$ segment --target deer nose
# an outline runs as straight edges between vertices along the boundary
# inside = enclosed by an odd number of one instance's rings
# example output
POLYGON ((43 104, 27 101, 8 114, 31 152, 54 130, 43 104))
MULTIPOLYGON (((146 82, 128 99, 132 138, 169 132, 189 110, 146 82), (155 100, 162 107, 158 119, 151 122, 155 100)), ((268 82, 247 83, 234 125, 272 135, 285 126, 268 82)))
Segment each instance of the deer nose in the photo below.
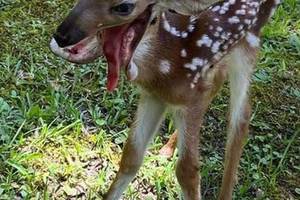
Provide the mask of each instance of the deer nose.
POLYGON ((53 37, 56 41, 59 46, 60 47, 62 48, 72 45, 71 42, 70 36, 69 36, 65 34, 61 34, 60 32, 55 32, 57 33, 54 33, 53 37))
POLYGON ((60 31, 60 27, 53 36, 60 48, 62 48, 77 44, 79 42, 85 38, 88 36, 84 33, 84 32, 79 29, 74 29, 76 28, 69 30, 65 31, 60 31), (63 33, 64 32, 64 35, 63 33))

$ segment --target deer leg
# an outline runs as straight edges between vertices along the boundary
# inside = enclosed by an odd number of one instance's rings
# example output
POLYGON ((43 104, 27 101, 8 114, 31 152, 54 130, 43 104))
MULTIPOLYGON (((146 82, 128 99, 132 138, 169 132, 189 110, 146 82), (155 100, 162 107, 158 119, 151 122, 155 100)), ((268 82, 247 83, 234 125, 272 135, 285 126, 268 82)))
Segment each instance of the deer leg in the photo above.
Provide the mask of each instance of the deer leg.
POLYGON ((175 122, 178 129, 178 148, 179 156, 176 171, 177 178, 182 190, 183 194, 185 200, 201 200, 200 187, 199 162, 199 153, 198 149, 199 143, 199 134, 200 129, 201 121, 203 114, 197 114, 184 109, 175 112, 175 122))
POLYGON ((250 78, 255 64, 255 60, 256 56, 250 54, 252 53, 245 48, 241 48, 234 51, 230 57, 229 66, 230 94, 231 93, 230 113, 229 128, 227 137, 227 141, 225 153, 225 166, 222 183, 221 190, 219 196, 219 200, 228 200, 232 199, 232 194, 236 179, 240 158, 242 154, 243 148, 248 135, 248 129, 251 112, 250 106, 248 100, 248 91, 250 83, 250 78))
POLYGON ((160 149, 159 153, 160 155, 165 157, 167 158, 171 158, 173 155, 176 148, 177 140, 177 134, 178 136, 177 129, 171 136, 167 143, 168 144, 166 144, 160 149))
POLYGON ((199 171, 199 144, 200 130, 204 114, 205 114, 209 105, 217 93, 220 89, 226 79, 227 75, 227 66, 222 64, 222 66, 219 66, 217 71, 212 78, 214 84, 206 91, 204 91, 201 95, 197 97, 197 103, 193 106, 188 106, 187 108, 174 111, 175 124, 177 128, 177 142, 179 158, 176 170, 177 179, 182 189, 184 198, 186 200, 201 200, 201 190, 200 183, 201 183, 199 171))
POLYGON ((139 104, 135 123, 133 126, 132 131, 124 148, 119 170, 116 177, 107 194, 105 197, 106 200, 116 200, 120 199, 122 194, 133 179, 142 164, 146 149, 149 142, 157 131, 162 120, 163 114, 165 110, 165 105, 160 101, 153 97, 149 95, 143 95, 139 104))

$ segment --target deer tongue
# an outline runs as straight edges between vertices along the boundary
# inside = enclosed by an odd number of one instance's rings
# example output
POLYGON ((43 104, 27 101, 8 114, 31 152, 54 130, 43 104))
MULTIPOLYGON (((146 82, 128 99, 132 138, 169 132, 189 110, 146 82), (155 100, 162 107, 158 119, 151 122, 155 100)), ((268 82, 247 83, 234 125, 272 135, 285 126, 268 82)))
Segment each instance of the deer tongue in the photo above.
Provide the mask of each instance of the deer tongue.
POLYGON ((118 83, 121 65, 123 65, 123 63, 121 53, 122 43, 124 34, 128 28, 128 24, 123 26, 115 27, 104 30, 103 35, 103 51, 105 56, 107 60, 108 65, 107 86, 108 91, 112 91, 117 87, 118 83))
POLYGON ((119 26, 110 28, 103 30, 102 34, 103 48, 103 52, 107 60, 108 65, 107 86, 108 91, 113 91, 117 87, 119 78, 120 72, 121 67, 126 67, 129 63, 134 52, 138 44, 145 32, 149 20, 151 16, 151 7, 150 7, 136 19, 133 22, 119 26))

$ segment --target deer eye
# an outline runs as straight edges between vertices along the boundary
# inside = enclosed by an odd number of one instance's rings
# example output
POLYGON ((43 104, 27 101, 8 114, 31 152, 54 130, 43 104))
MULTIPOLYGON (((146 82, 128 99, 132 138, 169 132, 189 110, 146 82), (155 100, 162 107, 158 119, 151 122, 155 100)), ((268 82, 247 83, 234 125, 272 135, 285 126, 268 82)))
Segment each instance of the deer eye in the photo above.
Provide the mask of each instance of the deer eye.
POLYGON ((135 4, 133 3, 124 3, 120 4, 111 8, 113 14, 116 14, 122 16, 126 16, 130 15, 133 11, 135 7, 135 4))

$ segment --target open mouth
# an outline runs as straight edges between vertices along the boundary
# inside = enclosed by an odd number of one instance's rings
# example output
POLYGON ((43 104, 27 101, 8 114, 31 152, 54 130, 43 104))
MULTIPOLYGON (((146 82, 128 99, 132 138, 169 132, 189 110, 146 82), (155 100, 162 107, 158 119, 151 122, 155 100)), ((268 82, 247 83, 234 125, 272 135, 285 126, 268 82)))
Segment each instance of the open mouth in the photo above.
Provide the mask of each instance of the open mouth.
POLYGON ((120 26, 110 28, 103 30, 101 34, 102 38, 103 48, 103 52, 107 60, 108 64, 108 78, 107 89, 110 91, 114 90, 117 87, 121 68, 127 68, 130 61, 136 48, 141 40, 146 30, 150 20, 151 16, 152 6, 150 6, 137 18, 132 22, 128 24, 124 24, 120 26))
POLYGON ((127 69, 136 48, 144 35, 151 18, 152 10, 153 5, 149 7, 133 21, 129 23, 109 28, 103 29, 98 33, 92 36, 88 37, 73 45, 68 47, 60 48, 55 40, 56 39, 52 39, 50 46, 52 51, 56 54, 71 62, 78 63, 87 63, 92 61, 103 54, 106 57, 108 65, 107 86, 108 91, 113 91, 117 87, 120 74, 120 71, 122 68, 127 69))
POLYGON ((76 44, 67 47, 61 48, 59 46, 54 38, 51 40, 50 47, 53 53, 71 62, 79 64, 83 64, 88 63, 94 60, 102 54, 102 51, 99 44, 98 35, 93 35, 82 40, 76 44))

